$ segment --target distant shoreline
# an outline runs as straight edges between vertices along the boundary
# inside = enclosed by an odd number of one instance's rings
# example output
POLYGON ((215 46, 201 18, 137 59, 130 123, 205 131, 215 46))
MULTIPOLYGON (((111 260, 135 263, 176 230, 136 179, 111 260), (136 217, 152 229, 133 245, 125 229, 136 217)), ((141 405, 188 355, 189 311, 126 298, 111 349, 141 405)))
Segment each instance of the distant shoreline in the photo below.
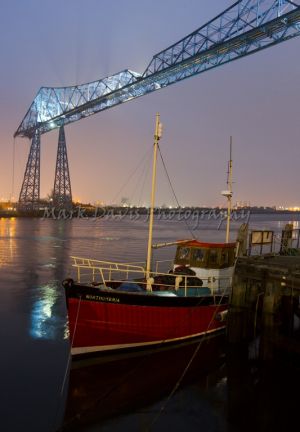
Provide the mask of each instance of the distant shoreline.
MULTIPOLYGON (((139 215, 149 215, 149 209, 144 207, 98 207, 100 208, 87 207, 81 206, 83 207, 75 207, 72 209, 61 209, 46 207, 36 210, 18 210, 14 211, 0 210, 0 218, 31 218, 54 219, 66 219, 95 218, 99 219, 103 217, 120 215, 133 218, 139 215)), ((167 216, 175 215, 187 219, 195 214, 201 215, 208 218, 213 218, 213 216, 223 215, 227 213, 227 208, 209 207, 185 207, 183 208, 155 208, 154 214, 158 216, 162 215, 167 216)), ((247 214, 252 215, 262 214, 285 215, 300 215, 300 211, 284 210, 277 210, 272 208, 247 207, 232 210, 237 215, 247 214)))

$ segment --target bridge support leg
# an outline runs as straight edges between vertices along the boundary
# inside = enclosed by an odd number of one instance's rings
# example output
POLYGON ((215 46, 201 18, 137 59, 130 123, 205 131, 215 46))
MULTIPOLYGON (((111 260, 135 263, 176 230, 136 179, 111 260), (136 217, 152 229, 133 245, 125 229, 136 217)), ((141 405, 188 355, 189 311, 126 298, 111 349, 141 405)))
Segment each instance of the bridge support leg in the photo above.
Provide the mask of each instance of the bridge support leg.
POLYGON ((67 153, 66 141, 65 136, 64 128, 62 125, 59 130, 59 135, 57 155, 55 175, 53 197, 53 204, 55 207, 68 209, 72 207, 72 198, 70 177, 67 153))
POLYGON ((25 209, 32 210, 38 207, 39 202, 40 198, 40 134, 38 130, 36 130, 33 137, 28 158, 23 181, 19 197, 19 206, 25 209))

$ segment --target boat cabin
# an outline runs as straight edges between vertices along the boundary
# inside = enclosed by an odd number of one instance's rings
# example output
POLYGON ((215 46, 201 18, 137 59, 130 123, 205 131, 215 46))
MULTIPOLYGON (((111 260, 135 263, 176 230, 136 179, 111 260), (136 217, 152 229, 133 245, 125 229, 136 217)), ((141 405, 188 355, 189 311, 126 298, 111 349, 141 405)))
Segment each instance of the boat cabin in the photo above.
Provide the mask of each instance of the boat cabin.
POLYGON ((236 243, 207 243, 194 240, 192 241, 180 242, 177 248, 173 269, 174 273, 179 271, 184 272, 186 268, 193 271, 196 277, 200 278, 203 282, 203 286, 208 288, 213 292, 218 292, 221 290, 229 290, 232 282, 232 277, 234 268, 236 243))
POLYGON ((234 265, 235 257, 235 251, 236 243, 206 243, 193 240, 195 241, 188 241, 180 244, 177 248, 176 254, 174 262, 174 267, 181 266, 187 266, 192 268, 215 269, 221 269, 231 267, 234 265))

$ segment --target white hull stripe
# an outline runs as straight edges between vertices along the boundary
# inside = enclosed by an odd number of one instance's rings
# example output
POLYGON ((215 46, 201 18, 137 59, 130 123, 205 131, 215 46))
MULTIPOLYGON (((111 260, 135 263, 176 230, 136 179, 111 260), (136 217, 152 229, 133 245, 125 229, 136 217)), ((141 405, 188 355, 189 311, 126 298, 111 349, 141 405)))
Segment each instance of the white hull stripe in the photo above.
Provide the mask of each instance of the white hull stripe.
POLYGON ((105 351, 114 350, 119 350, 129 348, 136 348, 144 346, 149 346, 159 344, 163 344, 171 342, 177 342, 175 341, 185 340, 216 332, 225 328, 225 324, 224 326, 211 330, 183 337, 176 338, 172 339, 159 340, 148 342, 137 343, 129 344, 111 345, 99 346, 83 347, 79 347, 71 348, 71 353, 73 357, 80 354, 105 351))

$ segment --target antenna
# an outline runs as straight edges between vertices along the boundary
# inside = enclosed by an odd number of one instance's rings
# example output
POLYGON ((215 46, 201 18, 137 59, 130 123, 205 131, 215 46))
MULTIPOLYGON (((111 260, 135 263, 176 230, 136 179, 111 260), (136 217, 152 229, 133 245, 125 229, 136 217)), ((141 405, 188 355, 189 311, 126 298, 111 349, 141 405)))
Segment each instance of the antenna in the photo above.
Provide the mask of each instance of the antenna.
POLYGON ((222 195, 226 197, 228 202, 227 209, 227 216, 226 237, 226 243, 228 243, 229 242, 230 230, 231 207, 232 194, 232 136, 230 136, 230 158, 228 163, 227 180, 228 189, 226 190, 221 192, 222 195))

